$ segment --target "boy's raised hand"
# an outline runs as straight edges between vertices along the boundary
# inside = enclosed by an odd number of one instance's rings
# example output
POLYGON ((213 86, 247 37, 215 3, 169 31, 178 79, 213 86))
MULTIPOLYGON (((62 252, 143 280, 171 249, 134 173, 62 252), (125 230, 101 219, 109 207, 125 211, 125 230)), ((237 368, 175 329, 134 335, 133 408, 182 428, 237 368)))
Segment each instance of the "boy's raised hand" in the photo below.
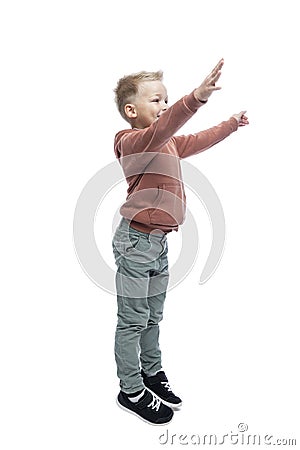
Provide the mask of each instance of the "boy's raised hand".
POLYGON ((215 67, 205 79, 199 87, 195 89, 194 94, 194 95, 198 101, 206 102, 213 91, 220 90, 222 88, 218 86, 214 86, 219 79, 221 75, 221 69, 224 63, 224 59, 222 58, 215 67))
POLYGON ((238 126, 244 126, 249 124, 248 117, 245 115, 246 111, 241 111, 241 112, 232 116, 233 117, 237 120, 238 124, 238 126))

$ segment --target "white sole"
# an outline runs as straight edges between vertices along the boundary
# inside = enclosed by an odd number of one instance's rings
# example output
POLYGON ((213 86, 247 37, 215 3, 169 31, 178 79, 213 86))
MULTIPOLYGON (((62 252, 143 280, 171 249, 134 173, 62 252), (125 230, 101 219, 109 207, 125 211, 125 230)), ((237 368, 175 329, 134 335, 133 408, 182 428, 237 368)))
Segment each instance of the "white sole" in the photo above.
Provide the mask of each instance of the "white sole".
POLYGON ((156 396, 161 400, 163 404, 169 407, 173 410, 175 410, 173 411, 179 410, 182 405, 182 402, 178 404, 175 404, 177 405, 168 402, 164 400, 151 390, 147 387, 145 388, 151 393, 156 396))
POLYGON ((133 411, 125 407, 121 404, 119 402, 117 397, 116 401, 117 405, 123 410, 132 414, 133 415, 134 415, 140 419, 144 422, 151 425, 156 426, 163 426, 168 424, 172 421, 173 417, 167 422, 159 424, 153 423, 145 419, 133 411))

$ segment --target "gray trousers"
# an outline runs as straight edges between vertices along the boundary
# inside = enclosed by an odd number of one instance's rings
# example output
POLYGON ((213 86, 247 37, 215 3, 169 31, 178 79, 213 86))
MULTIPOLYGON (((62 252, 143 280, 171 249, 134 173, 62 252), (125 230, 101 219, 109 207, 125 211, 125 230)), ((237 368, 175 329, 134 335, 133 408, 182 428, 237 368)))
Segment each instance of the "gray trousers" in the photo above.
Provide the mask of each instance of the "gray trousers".
POLYGON ((142 377, 140 372, 141 368, 148 374, 162 369, 161 354, 159 343, 159 323, 163 317, 163 309, 169 277, 168 268, 168 247, 166 234, 155 234, 155 230, 149 234, 140 232, 130 227, 127 220, 122 218, 113 238, 113 250, 117 267, 116 280, 118 311, 118 318, 115 336, 115 356, 117 367, 117 374, 120 381, 120 389, 127 394, 135 392, 144 388, 142 377))

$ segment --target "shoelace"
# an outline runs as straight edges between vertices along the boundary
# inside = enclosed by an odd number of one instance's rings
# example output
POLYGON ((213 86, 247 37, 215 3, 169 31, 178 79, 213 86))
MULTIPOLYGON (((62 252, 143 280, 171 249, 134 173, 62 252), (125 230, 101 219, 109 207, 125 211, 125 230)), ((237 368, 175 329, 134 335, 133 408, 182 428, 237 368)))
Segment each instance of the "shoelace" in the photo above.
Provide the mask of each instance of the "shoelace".
POLYGON ((172 390, 169 384, 169 382, 161 382, 162 386, 163 384, 165 388, 170 392, 172 392, 172 390))
POLYGON ((153 402, 149 403, 148 407, 152 407, 151 408, 156 410, 157 411, 158 411, 161 403, 161 401, 157 396, 152 394, 153 396, 152 401, 153 402))

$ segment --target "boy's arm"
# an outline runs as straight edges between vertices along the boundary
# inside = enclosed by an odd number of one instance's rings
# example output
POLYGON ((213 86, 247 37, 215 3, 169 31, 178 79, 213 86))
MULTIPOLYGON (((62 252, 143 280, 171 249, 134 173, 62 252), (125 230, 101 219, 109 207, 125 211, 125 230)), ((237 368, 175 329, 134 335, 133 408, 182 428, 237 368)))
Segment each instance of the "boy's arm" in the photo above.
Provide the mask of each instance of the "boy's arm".
POLYGON ((117 133, 115 141, 115 146, 121 156, 126 156, 135 153, 160 151, 159 150, 162 146, 166 144, 173 135, 192 117, 203 103, 196 99, 194 92, 182 98, 164 112, 159 119, 152 123, 149 127, 142 129, 125 130, 117 133))
POLYGON ((206 130, 197 133, 184 136, 174 136, 173 138, 175 141, 179 157, 184 158, 197 154, 213 146, 224 139, 237 129, 239 125, 238 121, 233 117, 228 120, 223 122, 218 125, 206 130))
POLYGON ((214 127, 197 133, 185 136, 174 136, 174 140, 176 144, 179 157, 184 158, 197 154, 211 147, 225 138, 238 129, 238 127, 249 125, 248 117, 245 115, 246 111, 241 111, 241 112, 232 116, 229 120, 225 121, 214 127))

